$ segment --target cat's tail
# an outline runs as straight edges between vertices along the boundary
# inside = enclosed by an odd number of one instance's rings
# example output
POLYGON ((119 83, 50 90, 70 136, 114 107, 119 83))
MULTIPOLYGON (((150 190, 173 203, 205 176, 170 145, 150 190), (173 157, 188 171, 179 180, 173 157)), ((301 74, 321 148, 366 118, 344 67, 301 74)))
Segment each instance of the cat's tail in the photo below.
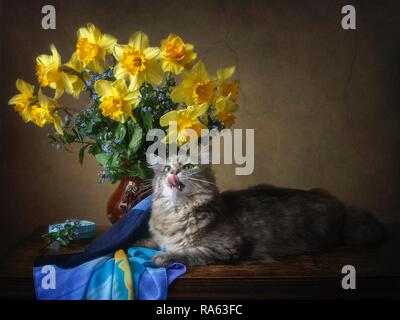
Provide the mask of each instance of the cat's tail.
POLYGON ((347 211, 346 220, 343 231, 343 239, 345 244, 354 246, 373 245, 378 245, 383 243, 388 239, 388 234, 386 230, 382 224, 369 212, 365 210, 352 206, 348 206, 347 211))

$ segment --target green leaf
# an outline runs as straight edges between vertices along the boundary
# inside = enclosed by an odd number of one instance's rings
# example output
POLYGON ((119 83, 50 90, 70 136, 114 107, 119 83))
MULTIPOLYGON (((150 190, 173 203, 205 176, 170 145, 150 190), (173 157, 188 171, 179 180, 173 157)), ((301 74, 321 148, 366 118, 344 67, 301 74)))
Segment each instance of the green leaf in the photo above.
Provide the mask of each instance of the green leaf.
POLYGON ((145 127, 146 131, 147 131, 153 128, 152 116, 150 112, 144 112, 143 114, 142 112, 143 123, 145 127))
POLYGON ((132 169, 125 175, 133 177, 138 177, 138 173, 136 169, 134 168, 132 169))
POLYGON ((145 161, 137 160, 133 169, 129 175, 132 176, 136 176, 142 179, 147 179, 151 177, 151 171, 148 167, 145 161))
POLYGON ((115 132, 115 139, 118 140, 123 141, 123 139, 124 139, 127 132, 127 131, 124 124, 120 123, 117 128, 115 132))
POLYGON ((65 142, 69 144, 75 142, 75 135, 72 135, 66 132, 65 131, 63 137, 65 141, 65 142))
POLYGON ((88 153, 89 153, 95 156, 96 154, 101 153, 102 149, 101 148, 98 144, 93 144, 95 145, 90 145, 90 147, 88 149, 88 153))
POLYGON ((72 130, 76 137, 79 141, 83 142, 83 138, 82 137, 76 129, 77 128, 72 128, 72 130))
POLYGON ((79 154, 79 161, 80 165, 83 165, 84 156, 85 154, 85 150, 88 148, 89 144, 84 146, 80 149, 79 154))
POLYGON ((41 237, 45 239, 50 242, 51 240, 51 238, 49 234, 43 234, 41 237))
POLYGON ((110 158, 110 154, 109 156, 107 153, 100 153, 95 155, 96 160, 104 167, 106 167, 108 162, 109 162, 110 158))
POLYGON ((67 239, 63 238, 60 238, 56 240, 59 241, 62 246, 68 246, 70 241, 69 241, 68 237, 67 239))
POLYGON ((135 154, 139 149, 142 141, 143 131, 141 127, 137 125, 134 130, 133 134, 128 147, 128 152, 131 154, 135 154))
POLYGON ((120 154, 116 152, 116 153, 113 154, 111 162, 111 167, 118 167, 120 164, 120 154))

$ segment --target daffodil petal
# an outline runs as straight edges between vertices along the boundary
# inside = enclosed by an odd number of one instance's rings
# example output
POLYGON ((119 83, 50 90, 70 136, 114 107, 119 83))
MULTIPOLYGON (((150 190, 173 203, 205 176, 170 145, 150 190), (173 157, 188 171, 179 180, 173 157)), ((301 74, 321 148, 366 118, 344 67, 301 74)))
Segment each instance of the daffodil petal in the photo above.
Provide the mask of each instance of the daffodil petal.
POLYGON ((185 46, 185 50, 188 51, 192 51, 194 49, 194 45, 189 43, 186 43, 185 46))
POLYGON ((49 102, 49 98, 45 95, 43 94, 41 90, 39 90, 38 94, 38 98, 39 104, 42 108, 43 107, 47 106, 49 102))
POLYGON ((149 47, 149 39, 147 35, 144 32, 140 31, 139 31, 132 34, 129 40, 129 46, 135 49, 135 50, 142 51, 149 47))
POLYGON ((192 90, 189 86, 189 88, 182 86, 178 86, 174 88, 170 96, 173 101, 173 102, 180 103, 184 102, 189 103, 192 92, 192 90))
POLYGON ((163 115, 160 119, 160 121, 159 121, 161 126, 168 126, 170 121, 176 121, 178 117, 178 112, 175 110, 173 110, 163 115))
POLYGON ((159 84, 162 82, 164 74, 159 64, 155 61, 151 61, 146 64, 146 71, 145 76, 146 74, 146 80, 154 84, 159 84))
POLYGON ((104 97, 108 97, 114 95, 114 89, 111 82, 106 80, 99 80, 97 81, 96 81, 94 86, 95 90, 99 96, 104 97))
POLYGON ((92 26, 93 25, 89 23, 86 27, 82 27, 78 29, 77 34, 77 38, 80 39, 85 38, 92 42, 94 41, 90 28, 90 26, 92 26))
POLYGON ((167 135, 160 141, 163 143, 171 143, 176 141, 178 137, 178 132, 176 126, 172 126, 174 127, 168 129, 167 135))
POLYGON ((118 44, 114 46, 113 54, 117 61, 121 61, 124 57, 125 50, 126 51, 130 49, 130 47, 126 45, 118 45, 118 44))
POLYGON ((17 105, 15 104, 23 103, 25 99, 24 98, 22 94, 18 94, 14 96, 8 101, 8 105, 17 105))
POLYGON ((28 83, 21 79, 17 79, 16 84, 17 89, 23 94, 28 96, 32 96, 34 91, 34 86, 28 83))
POLYGON ((77 56, 76 51, 71 57, 69 61, 65 64, 69 67, 79 72, 80 72, 84 69, 84 65, 83 65, 82 61, 79 60, 77 56))
POLYGON ((91 39, 90 37, 89 41, 97 43, 101 38, 102 34, 100 29, 95 26, 94 24, 90 23, 88 23, 87 28, 88 28, 91 35, 91 39))
POLYGON ((59 134, 63 135, 62 125, 62 121, 58 114, 53 114, 53 123, 56 130, 59 134))
POLYGON ((125 69, 122 65, 122 64, 119 63, 115 66, 114 71, 114 75, 116 79, 125 79, 128 75, 127 71, 125 69))
POLYGON ((154 59, 158 57, 160 52, 160 49, 156 47, 147 47, 143 52, 147 60, 148 59, 154 59))
POLYGON ((31 108, 27 107, 22 111, 21 116, 24 121, 24 122, 28 122, 32 120, 31 111, 30 113, 30 109, 31 108))
POLYGON ((114 48, 115 44, 117 43, 117 39, 116 38, 112 36, 107 34, 103 34, 101 38, 98 43, 99 46, 103 48, 108 52, 106 53, 111 53, 114 48))
POLYGON ((164 72, 171 72, 177 75, 178 75, 184 70, 184 66, 181 64, 176 62, 164 60, 163 59, 160 63, 161 67, 164 72))
POLYGON ((128 92, 125 80, 121 80, 121 79, 112 83, 112 87, 115 88, 116 91, 121 93, 123 95, 127 93, 128 92))
POLYGON ((182 64, 187 64, 191 62, 197 58, 197 53, 196 53, 192 51, 188 51, 185 56, 181 61, 182 64))
POLYGON ((104 66, 105 62, 104 60, 99 58, 95 58, 92 62, 93 68, 93 70, 99 73, 103 73, 104 71, 104 66))
POLYGON ((85 86, 85 83, 80 79, 78 79, 73 85, 73 92, 72 94, 75 99, 79 98, 80 93, 84 90, 85 86))
POLYGON ((73 81, 77 78, 74 76, 70 76, 67 74, 63 72, 61 76, 62 76, 62 80, 60 82, 60 87, 63 86, 68 94, 72 94, 73 92, 73 81))
POLYGON ((208 104, 206 103, 204 103, 200 105, 193 105, 189 107, 188 108, 189 118, 193 120, 197 119, 199 117, 205 113, 208 109, 208 104))
POLYGON ((139 73, 138 75, 129 75, 130 82, 129 87, 128 87, 130 91, 133 91, 138 90, 145 80, 143 73, 139 73))
POLYGON ((204 63, 200 60, 193 66, 191 73, 196 75, 199 82, 200 81, 204 81, 209 80, 209 74, 204 63))
POLYGON ((40 55, 36 58, 36 61, 37 63, 45 66, 51 64, 52 62, 52 57, 48 55, 44 54, 40 55))
POLYGON ((50 50, 52 53, 52 57, 53 55, 54 60, 57 64, 61 64, 61 57, 56 48, 54 44, 51 44, 50 46, 50 50))
POLYGON ((135 107, 139 104, 140 100, 140 96, 138 91, 135 91, 130 93, 123 98, 123 100, 131 104, 135 107))
POLYGON ((236 68, 235 66, 231 66, 223 69, 219 69, 217 70, 217 74, 218 80, 222 81, 222 82, 227 80, 232 77, 232 76, 235 72, 236 68))

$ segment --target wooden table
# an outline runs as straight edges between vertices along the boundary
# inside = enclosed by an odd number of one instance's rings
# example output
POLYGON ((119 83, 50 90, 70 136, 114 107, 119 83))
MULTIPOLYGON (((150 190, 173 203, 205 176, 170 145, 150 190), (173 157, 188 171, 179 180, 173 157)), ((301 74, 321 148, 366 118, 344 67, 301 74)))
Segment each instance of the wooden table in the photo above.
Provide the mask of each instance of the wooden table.
MULTIPOLYGON (((173 283, 169 289, 169 299, 304 299, 335 298, 355 299, 362 298, 400 298, 400 225, 388 225, 392 238, 384 246, 372 248, 341 248, 315 256, 308 255, 285 258, 273 263, 261 265, 219 265, 195 267, 189 268, 188 272, 173 283), (356 269, 356 290, 344 290, 341 286, 342 277, 341 270, 344 265, 353 265, 356 269)), ((3 260, 0 269, 0 298, 13 298, 34 299, 34 293, 32 275, 32 267, 34 259, 37 255, 55 254, 81 251, 91 240, 73 242, 72 247, 62 248, 55 253, 46 248, 46 242, 40 236, 45 232, 46 227, 38 227, 29 237, 24 240, 3 260)), ((98 226, 98 235, 106 230, 107 226, 98 226)))

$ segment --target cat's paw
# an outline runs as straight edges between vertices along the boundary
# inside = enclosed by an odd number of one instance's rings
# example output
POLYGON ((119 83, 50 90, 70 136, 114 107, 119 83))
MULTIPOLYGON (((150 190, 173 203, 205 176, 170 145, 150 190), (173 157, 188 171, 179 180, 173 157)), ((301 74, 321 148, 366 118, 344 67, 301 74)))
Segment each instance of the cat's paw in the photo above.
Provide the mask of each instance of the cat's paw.
POLYGON ((177 262, 176 259, 175 255, 172 254, 168 252, 163 252, 165 253, 160 253, 153 256, 152 259, 155 265, 161 267, 166 267, 175 262, 177 262))

